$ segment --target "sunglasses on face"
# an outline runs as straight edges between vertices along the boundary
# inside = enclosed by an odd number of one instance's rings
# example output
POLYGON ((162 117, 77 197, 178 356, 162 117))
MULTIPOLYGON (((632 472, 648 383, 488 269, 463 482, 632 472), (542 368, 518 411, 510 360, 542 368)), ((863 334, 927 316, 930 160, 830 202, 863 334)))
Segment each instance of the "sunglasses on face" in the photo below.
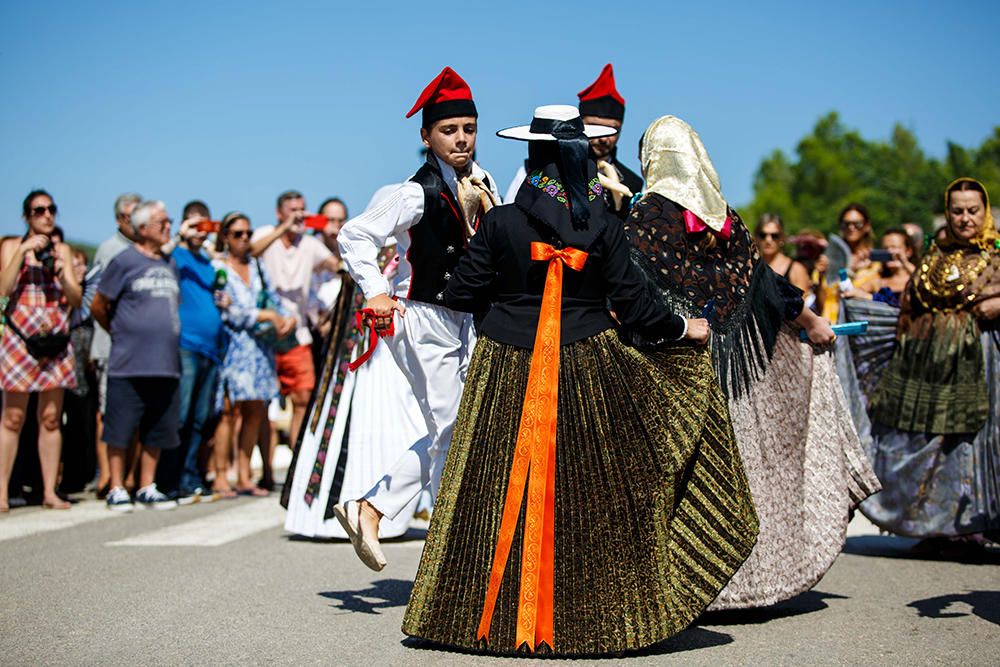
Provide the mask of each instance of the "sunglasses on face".
POLYGON ((247 239, 251 238, 252 230, 236 230, 228 232, 233 239, 247 239))
POLYGON ((55 216, 57 212, 57 207, 54 203, 47 206, 36 206, 31 209, 32 216, 41 216, 48 212, 52 215, 55 216))
POLYGON ((843 229, 847 229, 862 230, 867 223, 863 221, 841 221, 839 226, 843 229))
POLYGON ((781 237, 781 233, 773 233, 759 232, 757 235, 758 239, 763 240, 773 240, 778 241, 781 237))

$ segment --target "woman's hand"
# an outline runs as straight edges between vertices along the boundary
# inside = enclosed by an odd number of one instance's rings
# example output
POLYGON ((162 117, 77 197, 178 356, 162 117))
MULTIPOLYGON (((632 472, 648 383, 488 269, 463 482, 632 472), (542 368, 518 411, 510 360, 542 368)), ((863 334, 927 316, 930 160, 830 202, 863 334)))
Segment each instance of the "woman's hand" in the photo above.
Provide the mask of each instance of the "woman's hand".
POLYGON ((391 327, 395 311, 399 312, 401 316, 405 316, 405 306, 394 300, 386 294, 380 294, 372 297, 366 301, 365 307, 374 311, 375 315, 375 326, 378 331, 384 331, 391 327))
POLYGON ((297 320, 293 317, 279 317, 275 325, 278 338, 283 338, 294 332, 297 326, 297 320))
POLYGON ((213 294, 215 305, 221 310, 227 310, 232 304, 232 299, 226 291, 222 290, 216 290, 213 294))
POLYGON ((848 299, 855 299, 871 300, 873 299, 873 295, 865 290, 861 289, 857 287, 853 287, 852 289, 840 292, 841 298, 848 299))
POLYGON ((887 262, 887 267, 893 270, 901 270, 908 275, 912 275, 915 271, 916 267, 908 258, 904 249, 896 248, 891 248, 890 253, 893 259, 887 262))
POLYGON ((973 307, 973 312, 977 318, 985 320, 991 320, 1000 316, 1000 296, 995 296, 980 302, 973 307))
POLYGON ((690 340, 701 345, 707 343, 711 330, 707 319, 701 318, 687 319, 687 330, 683 339, 690 340))
POLYGON ((836 336, 832 329, 830 324, 826 319, 815 314, 809 309, 804 307, 799 316, 795 319, 795 323, 802 327, 806 332, 810 343, 819 346, 828 346, 834 343, 836 336))
POLYGON ((829 322, 824 318, 817 316, 806 328, 807 335, 811 343, 818 346, 826 346, 831 345, 836 341, 836 336, 829 322))
POLYGON ((22 259, 30 252, 36 253, 51 244, 51 239, 47 236, 40 234, 35 234, 22 241, 18 248, 18 252, 22 259))
POLYGON ((872 265, 872 262, 870 258, 870 249, 866 248, 862 248, 853 254, 850 268, 852 272, 856 272, 872 265))

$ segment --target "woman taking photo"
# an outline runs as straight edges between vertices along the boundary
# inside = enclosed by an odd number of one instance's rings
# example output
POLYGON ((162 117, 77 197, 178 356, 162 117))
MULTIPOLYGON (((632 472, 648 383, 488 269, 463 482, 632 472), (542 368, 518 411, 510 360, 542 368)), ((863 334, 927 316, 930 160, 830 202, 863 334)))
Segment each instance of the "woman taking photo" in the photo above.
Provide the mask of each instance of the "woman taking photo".
POLYGON ((901 296, 912 275, 916 268, 914 263, 917 259, 917 249, 911 236, 903 228, 893 228, 882 234, 881 247, 889 252, 892 259, 882 264, 876 277, 863 285, 841 293, 842 298, 854 298, 880 301, 895 306, 899 305, 901 296))
POLYGON ((56 494, 62 443, 61 428, 63 389, 76 387, 73 350, 69 340, 70 310, 81 305, 81 287, 72 270, 72 258, 69 246, 61 242, 55 244, 50 237, 54 230, 57 208, 51 196, 41 189, 28 194, 23 203, 23 215, 28 227, 25 237, 5 240, 0 247, 0 297, 6 297, 5 324, 0 342, 0 384, 3 390, 2 422, 0 426, 0 513, 9 511, 9 483, 30 393, 38 393, 38 445, 43 483, 43 508, 68 509, 70 505, 56 494))
POLYGON ((226 253, 216 265, 228 275, 225 290, 232 302, 221 313, 229 341, 221 369, 216 398, 216 407, 222 414, 214 439, 215 478, 212 489, 225 499, 241 495, 267 496, 268 492, 255 486, 251 478, 250 459, 263 420, 267 419, 267 402, 278 395, 273 340, 282 338, 295 330, 296 320, 281 313, 279 307, 263 308, 264 304, 279 304, 263 266, 250 256, 250 219, 242 213, 232 212, 224 217, 218 237, 217 251, 226 253), (230 446, 237 416, 241 417, 238 439, 237 488, 233 489, 226 478, 230 460, 230 446))

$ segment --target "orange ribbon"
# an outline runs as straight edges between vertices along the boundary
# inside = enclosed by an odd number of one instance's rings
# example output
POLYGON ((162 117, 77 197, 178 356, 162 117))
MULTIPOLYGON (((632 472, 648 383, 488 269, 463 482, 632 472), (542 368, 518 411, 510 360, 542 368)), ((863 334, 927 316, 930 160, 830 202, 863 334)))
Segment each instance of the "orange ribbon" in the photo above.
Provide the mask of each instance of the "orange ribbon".
POLYGON ((556 249, 546 243, 532 242, 531 260, 549 262, 513 462, 511 468, 500 529, 482 615, 477 633, 477 640, 488 641, 491 622, 517 524, 527 481, 528 495, 523 541, 516 639, 516 647, 526 644, 532 652, 545 642, 553 649, 555 455, 556 446, 563 264, 576 271, 581 271, 589 254, 574 248, 556 249))

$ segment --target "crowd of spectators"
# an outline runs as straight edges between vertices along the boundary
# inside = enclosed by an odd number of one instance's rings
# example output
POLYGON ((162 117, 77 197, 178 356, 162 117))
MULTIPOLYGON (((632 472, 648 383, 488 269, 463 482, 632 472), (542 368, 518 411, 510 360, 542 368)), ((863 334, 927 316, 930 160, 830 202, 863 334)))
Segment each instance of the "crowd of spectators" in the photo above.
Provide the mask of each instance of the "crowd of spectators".
POLYGON ((89 266, 86 252, 69 246, 56 222, 58 210, 51 194, 36 189, 22 202, 26 234, 0 240, 0 306, 3 312, 0 360, 3 405, 0 423, 0 512, 35 500, 50 509, 69 509, 68 495, 90 488, 114 511, 129 511, 138 506, 161 509, 243 495, 264 496, 273 490, 271 425, 267 406, 276 399, 290 403, 292 418, 286 442, 294 444, 314 386, 325 315, 338 294, 340 265, 336 237, 347 216, 346 204, 336 197, 325 201, 316 216, 309 213, 302 193, 288 190, 277 197, 276 223, 253 230, 249 216, 233 211, 216 222, 203 201, 190 201, 175 224, 164 203, 127 192, 114 201, 115 232, 99 246, 89 266), (260 480, 252 479, 251 456, 259 446, 264 469, 260 480))
POLYGON ((759 253, 772 269, 804 292, 807 305, 836 322, 836 305, 840 298, 878 300, 898 306, 900 296, 913 273, 926 240, 931 239, 918 224, 907 223, 885 230, 876 244, 869 214, 863 204, 851 203, 841 211, 838 222, 838 233, 828 239, 818 231, 803 230, 791 238, 787 236, 784 224, 779 215, 770 213, 762 215, 755 226, 754 233, 759 253), (843 257, 834 265, 841 268, 840 276, 829 276, 830 258, 834 246, 840 246, 843 257), (794 247, 794 256, 785 251, 794 247))
MULTIPOLYGON (((86 252, 69 246, 56 222, 58 208, 51 194, 37 189, 24 198, 22 211, 27 233, 0 241, 0 304, 3 321, 0 342, 0 386, 4 395, 0 429, 0 512, 32 499, 51 509, 67 509, 67 495, 90 487, 114 510, 127 511, 138 505, 161 509, 243 495, 263 496, 273 491, 273 433, 268 404, 280 397, 292 409, 287 443, 295 443, 314 387, 330 311, 340 288, 337 236, 348 215, 346 204, 336 197, 323 200, 318 215, 309 214, 303 194, 292 189, 277 196, 275 224, 253 228, 249 216, 234 210, 216 223, 204 201, 188 202, 176 227, 164 203, 127 192, 114 201, 115 231, 98 248, 89 266, 86 252), (261 451, 262 477, 252 480, 251 461, 255 446, 261 451)), ((876 243, 869 214, 861 204, 850 204, 840 213, 837 236, 804 230, 789 239, 779 215, 762 215, 754 231, 758 249, 771 268, 802 290, 809 306, 835 322, 839 299, 875 299, 896 305, 917 264, 926 236, 917 224, 889 228, 876 243), (829 275, 830 253, 840 248, 841 281, 829 275)))

